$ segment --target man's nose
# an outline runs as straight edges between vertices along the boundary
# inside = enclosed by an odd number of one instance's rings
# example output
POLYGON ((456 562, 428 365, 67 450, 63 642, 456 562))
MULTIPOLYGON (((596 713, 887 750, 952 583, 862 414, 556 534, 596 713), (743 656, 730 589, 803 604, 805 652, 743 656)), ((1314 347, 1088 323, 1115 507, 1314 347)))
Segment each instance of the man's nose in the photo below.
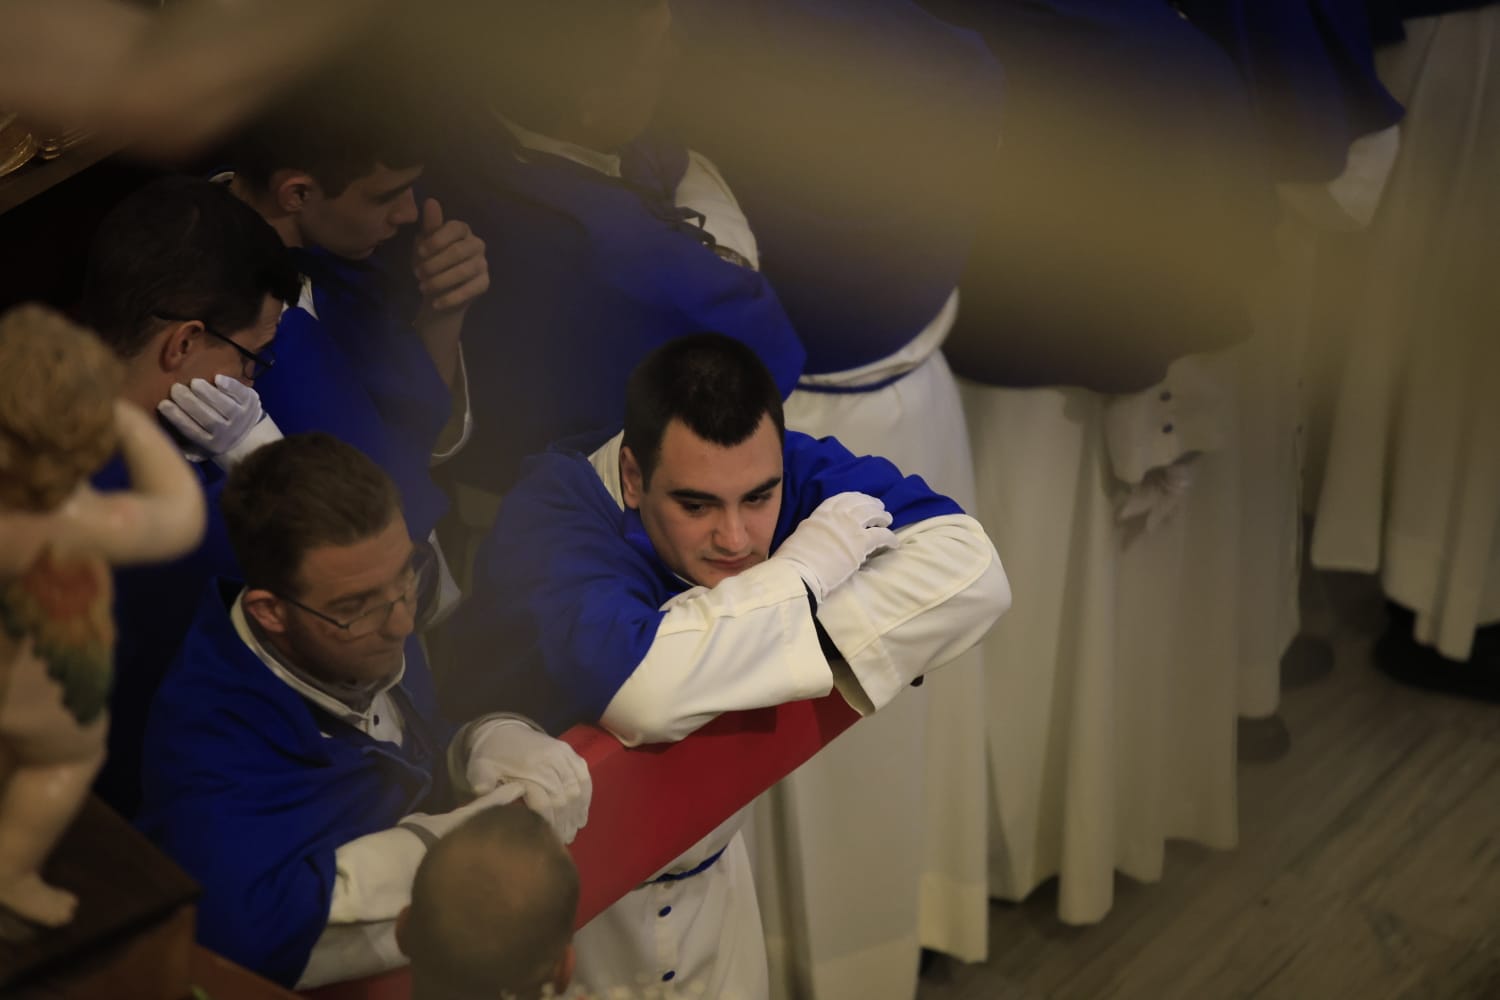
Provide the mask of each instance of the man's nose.
POLYGON ((389 639, 403 641, 412 634, 415 628, 415 621, 417 597, 413 594, 401 600, 396 601, 391 607, 381 631, 382 635, 389 639))
POLYGON ((743 517, 739 511, 734 509, 727 509, 722 513, 716 532, 716 543, 721 551, 735 554, 742 553, 748 542, 748 534, 743 517))
POLYGON ((392 219, 392 224, 398 226, 405 226, 416 222, 420 217, 414 193, 409 187, 395 203, 392 219))

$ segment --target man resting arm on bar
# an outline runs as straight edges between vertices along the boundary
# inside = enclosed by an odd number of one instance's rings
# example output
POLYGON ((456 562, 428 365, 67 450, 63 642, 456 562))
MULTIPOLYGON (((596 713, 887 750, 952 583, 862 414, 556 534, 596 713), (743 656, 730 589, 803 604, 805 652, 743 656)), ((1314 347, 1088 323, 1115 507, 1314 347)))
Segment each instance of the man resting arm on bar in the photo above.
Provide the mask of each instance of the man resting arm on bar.
MULTIPOLYGON (((580 721, 597 721, 629 745, 682 739, 719 714, 826 695, 834 686, 862 714, 884 707, 907 685, 971 647, 1009 604, 1009 587, 997 555, 979 525, 952 502, 880 458, 856 458, 836 442, 785 432, 776 382, 750 349, 726 337, 707 334, 679 339, 653 352, 630 377, 624 432, 589 457, 555 450, 530 461, 485 544, 474 599, 455 619, 467 672, 450 678, 449 694, 476 709, 503 703, 559 729, 580 721)), ((700 982, 712 997, 762 997, 768 992, 759 918, 737 817, 580 932, 577 979, 594 992, 675 982, 690 992, 700 982)))

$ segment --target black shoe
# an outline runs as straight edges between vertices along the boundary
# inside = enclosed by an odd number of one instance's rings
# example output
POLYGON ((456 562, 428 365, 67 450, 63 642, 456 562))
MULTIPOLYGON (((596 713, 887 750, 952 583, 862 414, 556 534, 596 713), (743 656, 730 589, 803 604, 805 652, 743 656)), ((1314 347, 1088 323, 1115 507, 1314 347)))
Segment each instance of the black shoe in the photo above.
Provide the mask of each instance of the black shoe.
POLYGON ((1414 613, 1391 603, 1388 608, 1389 625, 1374 648, 1374 663, 1381 671, 1401 683, 1428 690, 1486 701, 1500 702, 1500 626, 1487 626, 1476 631, 1474 647, 1469 660, 1460 662, 1448 659, 1433 649, 1418 643, 1413 637, 1414 613))

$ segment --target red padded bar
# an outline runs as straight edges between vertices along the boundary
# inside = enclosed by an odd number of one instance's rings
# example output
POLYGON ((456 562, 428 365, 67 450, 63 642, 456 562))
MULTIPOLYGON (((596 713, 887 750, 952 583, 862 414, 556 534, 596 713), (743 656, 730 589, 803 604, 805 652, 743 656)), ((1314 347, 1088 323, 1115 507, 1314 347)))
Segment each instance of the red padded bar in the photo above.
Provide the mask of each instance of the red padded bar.
POLYGON ((581 894, 577 925, 583 924, 676 858, 734 813, 806 761, 856 721, 858 714, 836 693, 820 699, 721 716, 681 742, 626 749, 611 735, 593 726, 574 727, 563 736, 587 762, 593 779, 593 795, 588 822, 570 847, 580 872, 581 894))
POLYGON ((412 984, 410 972, 407 966, 363 979, 332 984, 318 988, 300 991, 300 996, 313 1000, 411 1000, 412 984))
MULTIPOLYGON (((801 765, 854 723, 859 716, 837 692, 820 699, 721 716, 681 742, 627 749, 608 733, 594 726, 577 726, 562 736, 587 762, 594 784, 588 823, 570 847, 580 872, 581 894, 576 926, 581 926, 672 861, 742 807, 801 765)), ((403 968, 380 976, 302 992, 311 1000, 410 1000, 410 974, 403 968)))

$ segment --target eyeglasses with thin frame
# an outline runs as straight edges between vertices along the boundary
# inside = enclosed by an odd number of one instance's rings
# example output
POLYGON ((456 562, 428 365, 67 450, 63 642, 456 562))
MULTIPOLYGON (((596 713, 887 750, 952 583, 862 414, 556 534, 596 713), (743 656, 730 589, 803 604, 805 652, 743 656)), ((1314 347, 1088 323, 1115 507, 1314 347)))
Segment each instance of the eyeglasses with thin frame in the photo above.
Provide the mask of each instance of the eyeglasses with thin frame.
POLYGON ((229 345, 240 354, 242 361, 242 377, 252 380, 258 379, 273 367, 276 359, 273 347, 269 345, 258 352, 252 352, 202 320, 160 313, 153 313, 154 318, 167 322, 198 322, 207 334, 229 345))
POLYGON ((405 603, 412 608, 418 632, 430 613, 436 578, 436 560, 430 549, 420 545, 414 552, 407 570, 408 577, 400 597, 367 609, 348 621, 342 621, 284 594, 276 595, 286 602, 342 631, 346 639, 355 640, 377 632, 387 624, 396 606, 405 603))

